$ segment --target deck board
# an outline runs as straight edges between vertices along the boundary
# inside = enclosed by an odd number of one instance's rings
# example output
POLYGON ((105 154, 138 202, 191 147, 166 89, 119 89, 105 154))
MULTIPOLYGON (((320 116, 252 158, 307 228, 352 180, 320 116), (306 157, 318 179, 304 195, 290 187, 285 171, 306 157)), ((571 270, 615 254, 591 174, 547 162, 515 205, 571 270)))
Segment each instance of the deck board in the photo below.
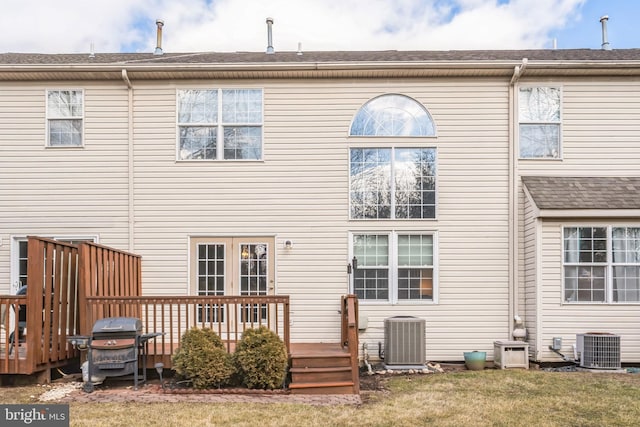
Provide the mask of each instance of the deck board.
POLYGON ((320 356, 324 357, 349 355, 349 351, 343 348, 339 343, 291 343, 291 357, 298 357, 320 356))

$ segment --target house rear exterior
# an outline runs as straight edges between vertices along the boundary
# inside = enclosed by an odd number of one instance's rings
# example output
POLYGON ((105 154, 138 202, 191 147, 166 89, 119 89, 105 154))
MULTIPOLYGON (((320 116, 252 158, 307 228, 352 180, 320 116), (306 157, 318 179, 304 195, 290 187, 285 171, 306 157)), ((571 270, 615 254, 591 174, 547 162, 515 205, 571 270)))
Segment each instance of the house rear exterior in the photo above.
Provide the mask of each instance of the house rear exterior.
POLYGON ((36 235, 72 241, 91 240, 142 255, 143 292, 148 295, 291 295, 291 342, 338 342, 340 338, 340 296, 350 292, 359 296, 361 352, 376 360, 385 340, 385 319, 401 315, 425 319, 425 360, 444 361, 462 360, 463 351, 493 351, 493 341, 511 339, 515 315, 525 319, 532 360, 547 362, 563 360, 549 349, 554 337, 562 338, 561 353, 570 354, 577 334, 596 331, 620 334, 622 362, 640 362, 640 206, 633 202, 640 196, 640 53, 634 50, 534 50, 530 51, 233 53, 52 55, 0 54, 0 293, 15 293, 26 279, 26 235, 36 235))

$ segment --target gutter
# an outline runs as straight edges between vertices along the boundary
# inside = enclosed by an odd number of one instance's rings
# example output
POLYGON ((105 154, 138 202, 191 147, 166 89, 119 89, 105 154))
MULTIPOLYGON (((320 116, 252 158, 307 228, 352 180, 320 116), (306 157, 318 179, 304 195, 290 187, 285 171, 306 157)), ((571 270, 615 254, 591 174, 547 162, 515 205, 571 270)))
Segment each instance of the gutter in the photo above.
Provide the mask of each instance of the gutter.
POLYGON ((524 73, 526 69, 528 63, 528 59, 523 57, 521 65, 517 66, 514 67, 514 72, 510 82, 511 87, 512 85, 513 87, 524 73))
POLYGON ((143 62, 131 61, 126 62, 65 64, 56 65, 46 64, 16 64, 0 65, 0 81, 37 80, 63 80, 68 79, 79 80, 124 79, 121 73, 124 66, 132 78, 145 80, 207 78, 212 78, 212 74, 219 73, 224 78, 260 78, 263 73, 266 77, 298 78, 326 78, 350 76, 377 77, 423 77, 427 76, 450 77, 504 77, 511 76, 511 85, 515 85, 527 69, 537 77, 560 75, 564 77, 573 75, 580 76, 623 76, 640 75, 640 60, 610 62, 606 61, 529 61, 525 58, 518 62, 512 60, 480 61, 475 60, 467 61, 368 61, 322 62, 318 61, 300 62, 293 59, 280 62, 244 62, 184 63, 172 64, 147 61, 143 62))
POLYGON ((121 76, 122 74, 122 78, 126 84, 129 90, 132 90, 133 88, 132 84, 128 76, 127 70, 126 69, 122 69, 121 76))
POLYGON ((128 251, 134 253, 135 249, 134 241, 135 235, 134 223, 135 219, 134 188, 134 156, 133 133, 133 86, 128 76, 127 69, 122 69, 121 73, 122 79, 127 86, 128 96, 128 152, 127 156, 128 160, 127 172, 128 190, 128 251))

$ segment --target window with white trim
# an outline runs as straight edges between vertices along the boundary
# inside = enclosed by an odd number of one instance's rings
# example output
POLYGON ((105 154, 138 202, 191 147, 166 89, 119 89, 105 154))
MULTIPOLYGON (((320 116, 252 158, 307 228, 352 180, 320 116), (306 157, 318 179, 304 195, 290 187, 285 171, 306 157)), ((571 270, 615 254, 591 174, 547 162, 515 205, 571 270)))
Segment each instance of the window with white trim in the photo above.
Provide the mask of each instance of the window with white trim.
POLYGON ((262 160, 263 104, 263 94, 261 89, 190 89, 177 91, 177 109, 178 141, 177 160, 262 160))
POLYGON ((436 150, 432 148, 351 148, 350 153, 350 219, 435 219, 436 195, 436 150))
POLYGON ((84 111, 83 107, 84 103, 82 90, 47 90, 47 146, 52 147, 78 147, 83 145, 83 131, 84 111))
POLYGON ((353 267, 352 290, 362 301, 385 301, 393 303, 412 301, 434 301, 436 286, 434 264, 435 255, 434 234, 393 232, 389 233, 353 233, 352 238, 353 267))
POLYGON ((435 125, 429 112, 421 103, 405 95, 397 94, 386 94, 373 98, 360 108, 354 117, 349 132, 350 136, 392 136, 413 137, 436 136, 435 125))
POLYGON ((598 227, 582 226, 578 227, 564 227, 563 235, 564 301, 571 303, 611 303, 640 302, 640 227, 596 226, 598 227))
POLYGON ((560 158, 561 146, 561 90, 556 87, 520 87, 518 99, 519 119, 519 142, 520 158, 529 159, 555 159, 560 158))

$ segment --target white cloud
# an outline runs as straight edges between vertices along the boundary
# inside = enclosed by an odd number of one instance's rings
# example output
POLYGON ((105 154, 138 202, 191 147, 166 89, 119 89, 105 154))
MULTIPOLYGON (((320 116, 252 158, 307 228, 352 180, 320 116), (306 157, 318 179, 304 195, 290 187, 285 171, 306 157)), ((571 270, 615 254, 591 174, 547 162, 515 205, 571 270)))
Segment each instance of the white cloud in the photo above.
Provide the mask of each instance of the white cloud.
POLYGON ((508 2, 493 0, 183 0, 55 0, 9 0, 3 7, 0 46, 1 52, 87 52, 92 42, 97 52, 109 52, 137 50, 151 52, 155 47, 155 20, 160 17, 165 21, 163 47, 168 52, 207 51, 265 51, 267 43, 265 18, 274 17, 274 45, 276 50, 296 50, 300 41, 304 50, 461 49, 540 48, 549 46, 549 35, 578 17, 578 11, 584 0, 512 0, 508 2))

